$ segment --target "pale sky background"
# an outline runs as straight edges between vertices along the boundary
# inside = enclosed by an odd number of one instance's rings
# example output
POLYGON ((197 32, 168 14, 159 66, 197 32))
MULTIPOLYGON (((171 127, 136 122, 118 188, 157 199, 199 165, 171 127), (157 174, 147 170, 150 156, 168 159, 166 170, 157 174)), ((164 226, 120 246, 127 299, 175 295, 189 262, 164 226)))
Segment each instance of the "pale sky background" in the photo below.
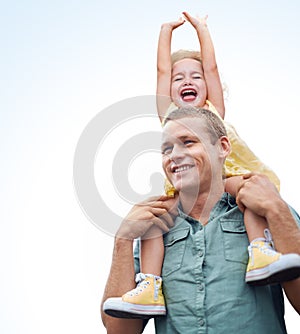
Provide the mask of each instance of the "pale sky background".
MULTIPOLYGON (((99 314, 99 306, 110 265, 113 238, 95 227, 80 208, 73 186, 73 157, 78 140, 87 123, 105 108, 123 99, 155 93, 157 40, 161 23, 177 19, 184 9, 192 14, 209 15, 208 23, 214 42, 220 71, 229 88, 226 116, 257 155, 276 171, 281 180, 281 194, 296 210, 300 212, 299 191, 299 131, 298 127, 300 74, 300 24, 299 20, 300 2, 296 0, 208 1, 184 0, 147 1, 53 0, 11 0, 1 1, 0 22, 0 101, 1 193, 0 252, 1 256, 0 295, 0 332, 6 334, 105 333, 99 314)), ((196 36, 187 26, 174 33, 174 48, 197 48, 196 36)), ((289 334, 299 333, 300 317, 287 305, 286 319, 289 334)), ((140 168, 135 177, 147 188, 148 169, 140 168)), ((112 139, 116 144, 120 138, 112 133, 112 139)), ((146 333, 154 333, 151 325, 146 333)))

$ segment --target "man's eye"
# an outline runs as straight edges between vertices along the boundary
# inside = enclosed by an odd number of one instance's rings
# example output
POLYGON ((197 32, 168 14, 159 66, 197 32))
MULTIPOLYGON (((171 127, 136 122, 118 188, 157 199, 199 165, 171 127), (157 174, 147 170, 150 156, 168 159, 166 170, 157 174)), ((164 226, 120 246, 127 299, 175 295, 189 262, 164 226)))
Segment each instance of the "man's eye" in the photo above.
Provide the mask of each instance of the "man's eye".
POLYGON ((163 149, 162 152, 163 155, 167 155, 171 153, 172 151, 172 147, 167 147, 163 149))
POLYGON ((192 140, 185 140, 184 142, 184 146, 185 144, 186 146, 194 144, 194 141, 192 140))

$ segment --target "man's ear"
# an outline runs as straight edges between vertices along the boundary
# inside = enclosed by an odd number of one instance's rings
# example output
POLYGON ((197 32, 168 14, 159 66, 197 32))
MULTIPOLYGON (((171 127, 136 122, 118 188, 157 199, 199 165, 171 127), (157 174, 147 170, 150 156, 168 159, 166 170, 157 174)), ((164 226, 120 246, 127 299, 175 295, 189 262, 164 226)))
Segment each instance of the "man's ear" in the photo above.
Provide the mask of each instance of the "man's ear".
POLYGON ((231 145, 229 140, 228 137, 224 136, 223 136, 219 138, 220 146, 220 153, 223 159, 224 157, 224 159, 230 154, 231 150, 231 145))

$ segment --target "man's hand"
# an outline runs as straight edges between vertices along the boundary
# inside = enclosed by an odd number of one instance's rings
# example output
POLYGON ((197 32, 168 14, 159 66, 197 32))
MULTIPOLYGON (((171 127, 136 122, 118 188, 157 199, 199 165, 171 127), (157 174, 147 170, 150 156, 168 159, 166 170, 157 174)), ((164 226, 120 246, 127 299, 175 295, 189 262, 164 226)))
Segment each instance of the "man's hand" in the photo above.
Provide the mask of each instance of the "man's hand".
POLYGON ((268 177, 262 174, 251 173, 243 176, 242 180, 239 187, 238 187, 236 199, 237 204, 242 212, 244 212, 245 208, 248 208, 257 214, 264 217, 266 216, 267 212, 279 202, 283 202, 281 197, 274 184, 270 181, 268 177))
POLYGON ((158 196, 160 197, 152 197, 144 201, 133 206, 133 207, 123 221, 117 233, 117 237, 122 238, 133 240, 139 237, 143 237, 150 228, 155 225, 159 228, 164 232, 168 232, 170 227, 174 226, 173 217, 177 215, 178 197, 158 196))

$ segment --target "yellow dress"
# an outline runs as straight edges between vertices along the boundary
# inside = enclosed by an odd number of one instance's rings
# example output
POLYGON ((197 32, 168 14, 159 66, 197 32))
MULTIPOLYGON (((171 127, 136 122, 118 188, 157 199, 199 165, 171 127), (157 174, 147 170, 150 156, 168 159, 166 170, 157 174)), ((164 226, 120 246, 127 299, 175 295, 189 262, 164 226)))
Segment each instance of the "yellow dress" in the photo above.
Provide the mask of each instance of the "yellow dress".
MULTIPOLYGON (((261 173, 269 177, 269 178, 280 191, 280 181, 276 174, 257 157, 243 140, 239 136, 233 126, 222 119, 217 111, 210 101, 207 100, 206 103, 208 105, 208 109, 219 117, 223 122, 225 126, 227 133, 229 139, 231 144, 231 152, 225 161, 224 168, 224 173, 226 178, 230 177, 235 176, 243 175, 252 172, 256 172, 261 173)), ((174 196, 176 190, 167 179, 165 185, 165 193, 169 196, 174 196)), ((172 103, 168 109, 167 115, 177 107, 172 103)))

